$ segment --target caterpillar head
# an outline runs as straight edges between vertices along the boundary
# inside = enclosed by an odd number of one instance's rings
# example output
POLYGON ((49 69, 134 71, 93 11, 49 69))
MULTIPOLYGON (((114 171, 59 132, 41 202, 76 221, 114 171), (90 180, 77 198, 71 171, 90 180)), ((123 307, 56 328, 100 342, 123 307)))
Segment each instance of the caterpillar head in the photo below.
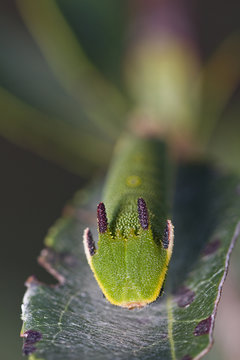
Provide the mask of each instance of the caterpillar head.
POLYGON ((157 299, 163 286, 172 252, 174 235, 173 230, 173 226, 170 220, 166 220, 166 226, 161 238, 156 241, 151 226, 147 206, 143 198, 138 198, 136 201, 136 210, 138 221, 138 226, 128 226, 128 231, 122 231, 118 229, 113 233, 109 227, 105 205, 101 202, 98 206, 97 210, 98 230, 99 237, 97 249, 89 228, 85 229, 84 234, 84 248, 88 262, 101 289, 106 298, 113 304, 130 309, 143 307, 157 299))

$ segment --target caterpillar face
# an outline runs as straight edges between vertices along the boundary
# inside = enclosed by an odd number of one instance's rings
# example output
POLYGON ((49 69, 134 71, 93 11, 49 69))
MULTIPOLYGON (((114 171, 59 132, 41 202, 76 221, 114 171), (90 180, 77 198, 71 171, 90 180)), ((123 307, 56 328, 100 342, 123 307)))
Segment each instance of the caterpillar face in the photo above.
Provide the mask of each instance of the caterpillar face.
POLYGON ((88 227, 84 233, 84 247, 88 262, 101 289, 107 299, 113 304, 130 309, 143 306, 154 301, 159 295, 164 282, 173 247, 173 225, 166 217, 166 194, 164 190, 166 175, 163 171, 165 158, 163 154, 164 150, 162 143, 155 140, 146 140, 134 138, 125 142, 123 148, 115 156, 108 178, 104 195, 105 200, 97 206, 97 216, 99 240, 97 250, 91 233, 88 227))

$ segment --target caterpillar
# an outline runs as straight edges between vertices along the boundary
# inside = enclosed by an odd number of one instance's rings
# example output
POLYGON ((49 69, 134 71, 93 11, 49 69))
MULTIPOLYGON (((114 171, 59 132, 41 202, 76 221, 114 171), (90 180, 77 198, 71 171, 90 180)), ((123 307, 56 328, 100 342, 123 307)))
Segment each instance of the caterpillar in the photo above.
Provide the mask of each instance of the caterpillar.
POLYGON ((85 229, 83 239, 86 256, 91 269, 103 293, 108 301, 115 305, 130 309, 143 307, 157 299, 163 287, 173 247, 174 235, 172 222, 167 218, 168 210, 168 183, 167 158, 165 145, 159 140, 142 138, 133 136, 125 136, 117 145, 103 191, 103 201, 98 204, 97 211, 98 235, 98 249, 96 246, 89 228, 85 229))

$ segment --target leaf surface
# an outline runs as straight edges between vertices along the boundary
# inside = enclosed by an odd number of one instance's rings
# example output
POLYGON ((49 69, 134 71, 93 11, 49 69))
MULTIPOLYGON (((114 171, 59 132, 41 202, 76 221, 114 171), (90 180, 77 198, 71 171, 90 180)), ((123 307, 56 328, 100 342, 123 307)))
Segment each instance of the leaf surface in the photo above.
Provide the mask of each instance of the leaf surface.
POLYGON ((28 289, 24 297, 22 310, 24 343, 23 352, 33 359, 53 360, 112 359, 164 359, 183 360, 198 359, 208 351, 213 341, 213 329, 217 306, 226 274, 231 251, 240 231, 240 201, 239 180, 233 176, 229 176, 209 165, 201 164, 187 164, 179 167, 176 185, 173 213, 173 222, 175 226, 175 244, 164 293, 156 302, 140 310, 131 311, 114 306, 107 302, 94 279, 83 252, 82 235, 85 227, 90 227, 96 240, 96 206, 101 198, 101 186, 96 186, 88 190, 77 193, 74 199, 64 210, 64 216, 51 228, 45 241, 47 247, 41 253, 39 261, 60 283, 56 286, 49 286, 41 283, 31 276, 27 282, 28 289))

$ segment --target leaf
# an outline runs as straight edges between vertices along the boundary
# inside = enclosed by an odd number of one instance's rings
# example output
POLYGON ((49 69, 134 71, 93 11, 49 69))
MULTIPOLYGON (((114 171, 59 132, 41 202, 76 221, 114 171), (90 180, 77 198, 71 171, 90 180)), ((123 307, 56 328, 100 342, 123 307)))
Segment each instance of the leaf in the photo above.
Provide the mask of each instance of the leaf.
POLYGON ((83 252, 82 239, 83 229, 87 226, 94 230, 96 239, 95 218, 96 205, 100 198, 100 186, 78 193, 72 202, 65 208, 64 215, 50 230, 45 242, 48 247, 42 251, 39 261, 60 283, 56 286, 48 286, 39 282, 33 276, 27 280, 28 289, 24 297, 22 310, 24 343, 23 352, 31 355, 30 359, 57 360, 100 359, 175 359, 198 359, 206 353, 212 345, 214 320, 233 245, 240 232, 240 201, 238 179, 233 176, 228 176, 209 165, 199 164, 189 164, 179 166, 177 178, 174 205, 175 245, 164 294, 156 302, 145 308, 131 311, 113 306, 104 299, 89 268, 83 252))

